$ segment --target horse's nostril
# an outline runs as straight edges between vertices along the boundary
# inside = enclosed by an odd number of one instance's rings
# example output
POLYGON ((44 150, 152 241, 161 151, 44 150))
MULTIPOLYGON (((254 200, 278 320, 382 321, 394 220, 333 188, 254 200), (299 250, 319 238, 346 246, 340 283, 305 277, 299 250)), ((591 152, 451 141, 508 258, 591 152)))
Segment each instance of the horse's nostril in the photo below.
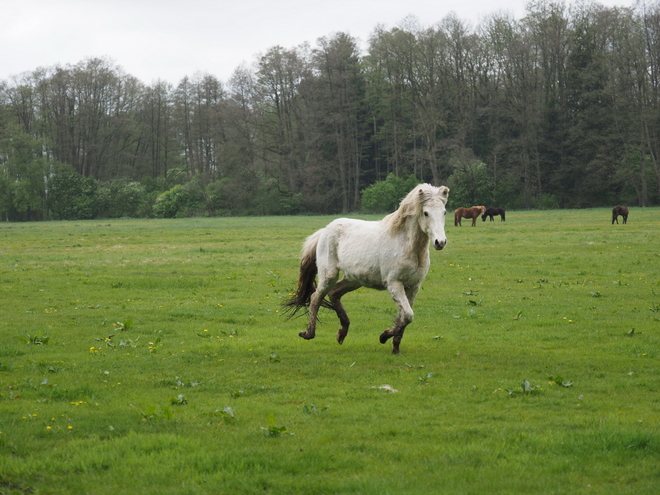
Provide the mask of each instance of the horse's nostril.
POLYGON ((434 244, 436 249, 439 250, 443 249, 444 248, 446 244, 446 240, 441 241, 437 240, 435 240, 434 244))

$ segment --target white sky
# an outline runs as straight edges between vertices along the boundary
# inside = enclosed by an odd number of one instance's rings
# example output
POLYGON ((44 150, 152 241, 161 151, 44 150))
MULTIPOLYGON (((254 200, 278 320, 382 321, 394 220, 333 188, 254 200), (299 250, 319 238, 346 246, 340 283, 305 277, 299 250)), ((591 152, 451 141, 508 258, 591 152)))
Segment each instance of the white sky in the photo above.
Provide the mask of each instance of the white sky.
MULTIPOLYGON (((161 80, 177 85, 184 76, 192 76, 198 72, 210 74, 226 82, 241 63, 252 64, 258 55, 277 45, 290 49, 308 41, 313 48, 317 39, 338 32, 346 32, 360 40, 365 48, 369 36, 379 24, 388 29, 399 26, 409 14, 415 17, 422 26, 430 26, 442 20, 451 12, 470 25, 476 26, 483 17, 499 12, 507 13, 517 19, 524 16, 527 0, 471 0, 455 2, 444 0, 0 0, 0 81, 42 67, 75 64, 88 58, 106 57, 146 84, 161 80)), ((632 6, 635 0, 600 0, 601 5, 632 6)))

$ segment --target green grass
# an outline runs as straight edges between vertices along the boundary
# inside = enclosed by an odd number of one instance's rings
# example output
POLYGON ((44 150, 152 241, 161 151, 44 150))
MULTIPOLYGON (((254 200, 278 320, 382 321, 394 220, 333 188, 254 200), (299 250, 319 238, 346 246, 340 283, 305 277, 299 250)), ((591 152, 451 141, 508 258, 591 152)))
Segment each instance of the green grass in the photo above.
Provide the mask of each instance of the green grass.
POLYGON ((379 345, 378 336, 391 322, 396 309, 386 293, 363 289, 344 298, 353 325, 343 347, 334 341, 338 324, 333 313, 323 310, 314 341, 299 339, 305 318, 285 320, 279 305, 296 283, 300 245, 306 236, 327 223, 330 217, 294 217, 1 224, 0 236, 0 493, 119 493, 312 494, 541 493, 656 494, 660 489, 660 208, 634 209, 627 225, 610 225, 609 209, 507 213, 507 222, 480 222, 476 227, 447 225, 448 248, 432 254, 432 267, 415 304, 415 321, 408 327, 399 356, 390 355, 391 345, 379 345))

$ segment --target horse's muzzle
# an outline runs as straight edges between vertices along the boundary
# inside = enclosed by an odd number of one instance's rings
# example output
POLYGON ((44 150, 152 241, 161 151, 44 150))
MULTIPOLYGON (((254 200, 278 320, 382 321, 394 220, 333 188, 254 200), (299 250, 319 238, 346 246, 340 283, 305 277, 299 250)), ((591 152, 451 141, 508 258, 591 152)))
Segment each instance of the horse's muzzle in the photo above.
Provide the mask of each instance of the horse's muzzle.
POLYGON ((447 240, 446 239, 441 241, 436 239, 434 242, 434 248, 437 250, 441 250, 446 246, 447 242, 447 240))

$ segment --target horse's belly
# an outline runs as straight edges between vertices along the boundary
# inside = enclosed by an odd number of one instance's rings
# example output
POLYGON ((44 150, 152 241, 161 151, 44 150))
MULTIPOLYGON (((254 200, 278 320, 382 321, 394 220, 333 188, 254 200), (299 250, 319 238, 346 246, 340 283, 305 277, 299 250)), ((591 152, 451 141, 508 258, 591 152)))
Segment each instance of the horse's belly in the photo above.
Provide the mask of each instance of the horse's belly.
POLYGON ((428 268, 413 262, 400 260, 396 263, 381 262, 380 263, 368 266, 363 264, 351 264, 343 263, 341 267, 344 277, 365 287, 378 290, 386 290, 388 285, 388 281, 396 280, 402 283, 406 287, 413 287, 419 285, 426 275, 428 268))
POLYGON ((342 263, 340 267, 343 273, 344 278, 353 282, 355 282, 362 286, 378 290, 385 290, 385 283, 378 268, 374 266, 372 267, 361 265, 346 263, 342 263))

